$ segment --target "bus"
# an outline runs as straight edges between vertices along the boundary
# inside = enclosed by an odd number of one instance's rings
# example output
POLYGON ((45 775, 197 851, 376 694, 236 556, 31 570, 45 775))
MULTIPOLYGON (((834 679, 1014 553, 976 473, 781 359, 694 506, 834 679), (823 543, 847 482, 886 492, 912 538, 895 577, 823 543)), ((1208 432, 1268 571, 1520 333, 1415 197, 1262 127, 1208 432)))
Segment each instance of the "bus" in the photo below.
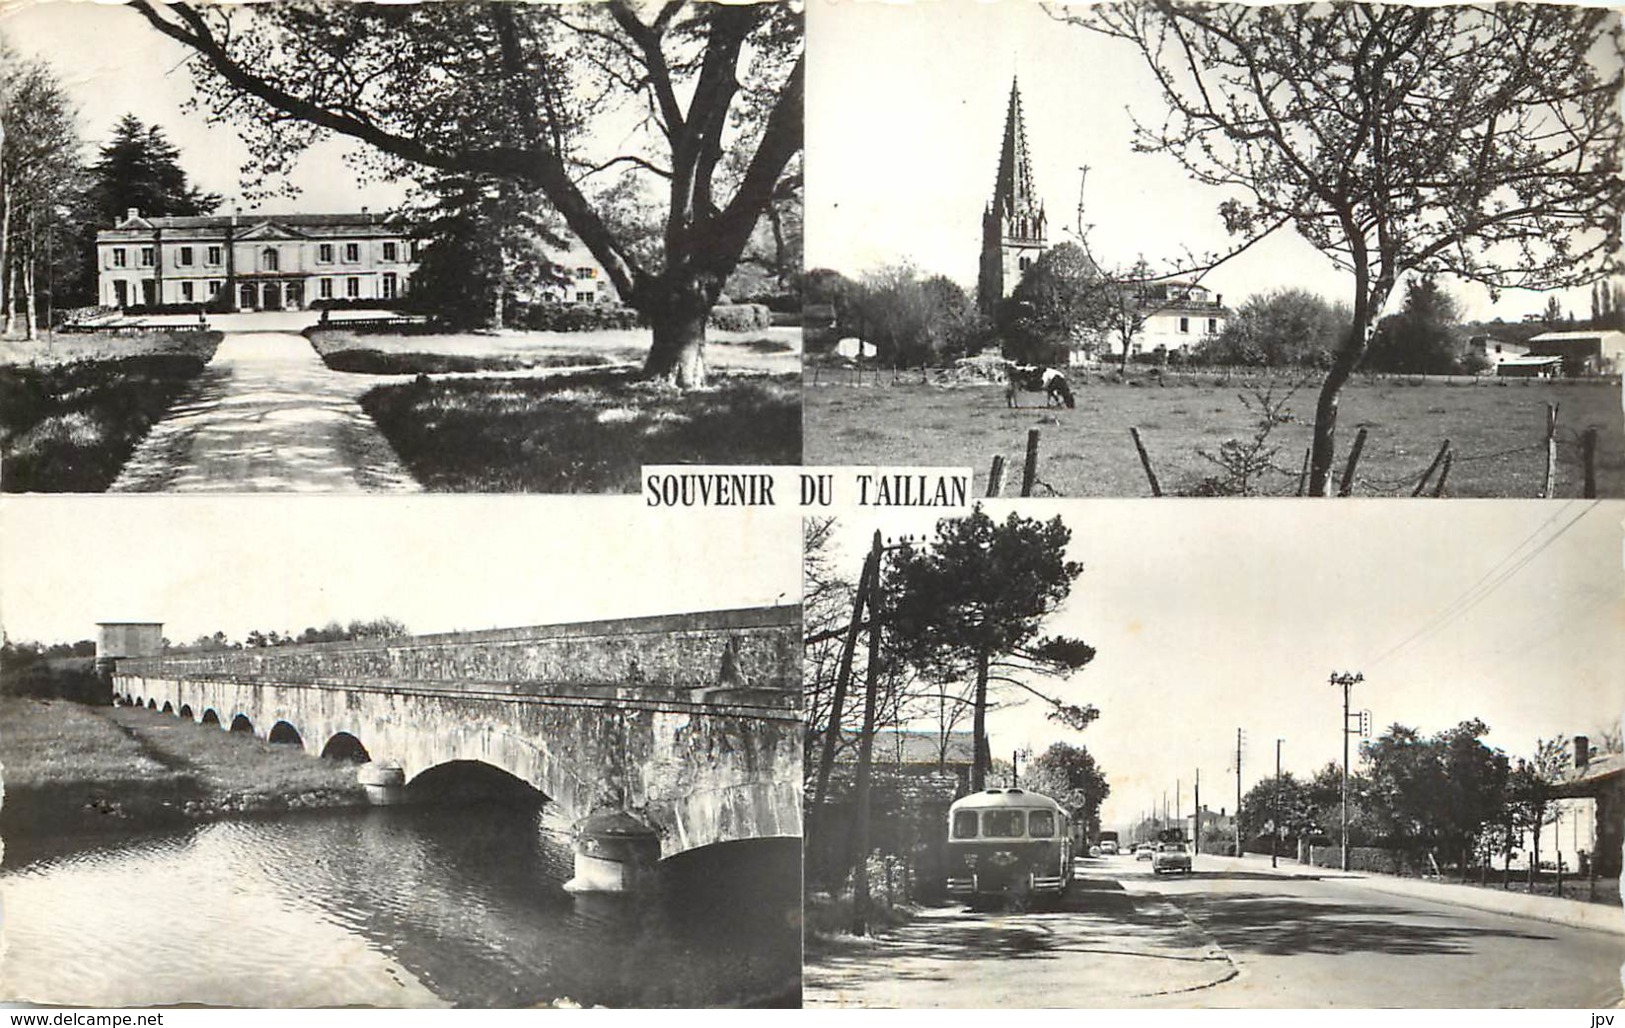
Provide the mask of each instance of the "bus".
POLYGON ((950 806, 947 848, 947 888, 950 895, 973 901, 997 897, 1024 898, 1061 895, 1069 887, 1072 876, 1072 842, 1067 813, 1051 797, 1018 788, 994 788, 962 797, 950 806))

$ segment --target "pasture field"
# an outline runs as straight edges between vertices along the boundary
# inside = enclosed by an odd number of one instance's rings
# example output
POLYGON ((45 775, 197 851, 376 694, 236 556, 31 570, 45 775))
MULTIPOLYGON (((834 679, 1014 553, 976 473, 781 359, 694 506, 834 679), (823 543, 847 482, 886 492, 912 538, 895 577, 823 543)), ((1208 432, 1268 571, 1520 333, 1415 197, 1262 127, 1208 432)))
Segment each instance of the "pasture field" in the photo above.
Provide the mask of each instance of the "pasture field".
MULTIPOLYGON (((1166 495, 1200 495, 1203 479, 1225 474, 1201 453, 1217 454, 1225 439, 1251 440, 1257 420, 1240 398, 1272 385, 1268 380, 1219 373, 1132 377, 1126 381, 1071 375, 1077 396, 1076 410, 1048 409, 1038 394, 1023 394, 1024 407, 1008 409, 1001 383, 922 383, 920 373, 867 375, 860 386, 848 372, 824 372, 807 380, 803 395, 805 461, 811 465, 919 465, 971 467, 974 493, 982 496, 993 455, 1006 456, 1005 496, 1018 495, 1028 430, 1041 429, 1037 496, 1143 497, 1152 494, 1128 430, 1137 428, 1166 495)), ((1359 427, 1369 431, 1351 495, 1371 497, 1408 496, 1446 438, 1455 453, 1444 496, 1456 497, 1534 497, 1540 494, 1545 468, 1546 403, 1559 404, 1557 496, 1582 495, 1581 431, 1594 425, 1599 431, 1595 462, 1598 497, 1625 498, 1625 429, 1619 381, 1437 378, 1358 378, 1345 386, 1340 403, 1334 488, 1359 427)), ((1257 492, 1292 496, 1310 440, 1320 377, 1303 382, 1286 403, 1287 420, 1272 431, 1267 444, 1279 449, 1257 492)), ((1274 397, 1279 400, 1298 380, 1274 379, 1274 397)))

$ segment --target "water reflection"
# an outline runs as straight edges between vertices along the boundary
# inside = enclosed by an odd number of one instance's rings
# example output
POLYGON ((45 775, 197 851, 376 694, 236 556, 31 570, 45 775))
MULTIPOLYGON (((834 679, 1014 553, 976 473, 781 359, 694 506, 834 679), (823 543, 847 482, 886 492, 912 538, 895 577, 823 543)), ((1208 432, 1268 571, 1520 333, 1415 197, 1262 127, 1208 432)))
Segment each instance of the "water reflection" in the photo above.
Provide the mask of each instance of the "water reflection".
POLYGON ((399 807, 212 825, 181 833, 8 847, 0 874, 7 953, 0 970, 0 995, 83 1005, 149 1005, 190 1002, 262 1006, 384 1005, 518 1006, 567 1000, 590 1005, 637 1006, 793 1003, 799 1000, 799 844, 792 839, 714 847, 670 861, 660 902, 640 902, 618 897, 572 897, 561 889, 573 866, 563 826, 532 810, 464 806, 450 809, 399 807))

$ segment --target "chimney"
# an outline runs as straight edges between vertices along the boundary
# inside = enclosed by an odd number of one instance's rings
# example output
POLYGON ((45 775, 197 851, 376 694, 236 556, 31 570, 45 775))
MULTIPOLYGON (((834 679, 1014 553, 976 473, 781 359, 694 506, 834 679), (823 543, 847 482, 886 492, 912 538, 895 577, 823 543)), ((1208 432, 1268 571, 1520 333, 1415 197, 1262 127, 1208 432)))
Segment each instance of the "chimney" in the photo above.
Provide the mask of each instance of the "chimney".
POLYGON ((1577 769, 1583 769, 1588 766, 1590 753, 1589 741, 1588 737, 1578 735, 1573 738, 1574 764, 1577 769))
POLYGON ((137 220, 140 216, 139 208, 132 207, 127 209, 126 214, 126 220, 137 220))

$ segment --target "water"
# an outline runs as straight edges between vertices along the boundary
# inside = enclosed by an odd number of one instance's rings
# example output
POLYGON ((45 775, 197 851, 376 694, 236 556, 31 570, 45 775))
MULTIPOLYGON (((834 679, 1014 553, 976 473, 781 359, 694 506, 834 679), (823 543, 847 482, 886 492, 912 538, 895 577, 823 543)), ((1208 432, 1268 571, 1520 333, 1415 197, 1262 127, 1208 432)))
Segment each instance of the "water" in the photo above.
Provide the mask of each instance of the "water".
POLYGON ((668 862, 660 899, 571 895, 562 891, 573 861, 560 827, 536 812, 503 807, 415 808, 396 807, 212 824, 183 832, 34 842, 8 840, 0 878, 5 953, 0 966, 0 997, 88 1006, 200 1003, 247 1006, 523 1006, 561 1002, 614 1006, 686 1006, 796 1003, 800 979, 799 847, 795 839, 742 843, 682 855, 668 862))

